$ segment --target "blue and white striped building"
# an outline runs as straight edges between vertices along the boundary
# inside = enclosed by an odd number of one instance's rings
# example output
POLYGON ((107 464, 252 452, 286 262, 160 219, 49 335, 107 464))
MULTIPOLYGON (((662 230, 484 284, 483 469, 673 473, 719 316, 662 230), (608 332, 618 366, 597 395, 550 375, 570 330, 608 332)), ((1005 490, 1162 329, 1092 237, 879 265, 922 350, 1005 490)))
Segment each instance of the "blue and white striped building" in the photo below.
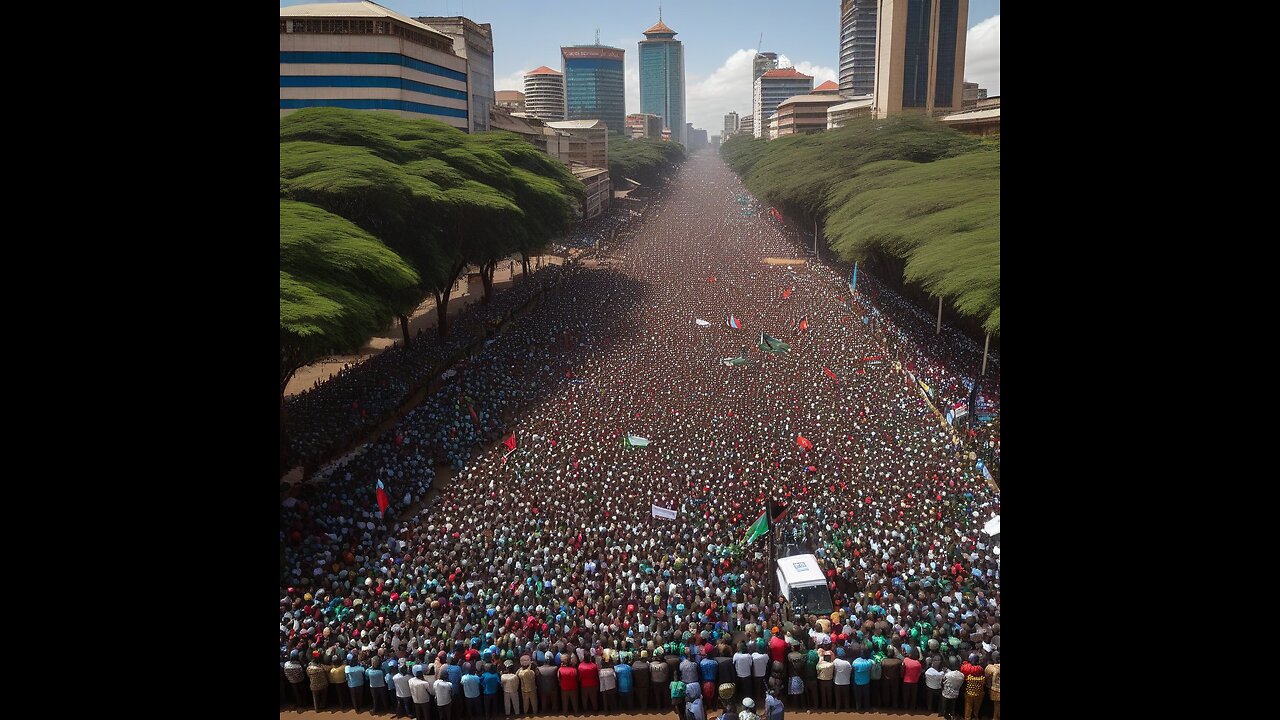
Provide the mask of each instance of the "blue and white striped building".
POLYGON ((408 118, 430 117, 466 131, 469 127, 468 106, 467 61, 454 53, 452 38, 410 18, 368 1, 355 3, 308 4, 280 8, 280 112, 282 116, 300 108, 322 106, 391 111, 408 118))

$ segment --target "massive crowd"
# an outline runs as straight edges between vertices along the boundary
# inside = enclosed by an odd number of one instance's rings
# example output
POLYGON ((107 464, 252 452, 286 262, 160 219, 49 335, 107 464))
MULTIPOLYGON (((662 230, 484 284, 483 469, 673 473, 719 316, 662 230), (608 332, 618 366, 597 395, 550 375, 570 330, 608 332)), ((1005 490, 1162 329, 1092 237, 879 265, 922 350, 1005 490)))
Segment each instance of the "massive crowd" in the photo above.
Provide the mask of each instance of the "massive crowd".
MULTIPOLYGON (((731 720, 779 719, 784 708, 899 708, 970 717, 988 700, 999 718, 1000 550, 979 529, 999 508, 999 498, 927 405, 918 386, 882 358, 893 356, 872 318, 886 319, 889 291, 851 301, 846 277, 817 264, 765 264, 765 257, 795 257, 798 251, 783 226, 734 202, 745 190, 717 157, 692 159, 623 237, 603 248, 619 260, 617 269, 574 269, 524 318, 456 368, 445 386, 395 426, 291 497, 281 509, 280 661, 291 699, 317 708, 331 702, 428 717, 658 708, 698 720, 723 707, 731 720), (765 542, 743 545, 744 532, 771 499, 788 505, 780 528, 803 538, 819 559, 837 608, 828 617, 796 617, 776 596, 765 542), (454 466, 453 482, 429 503, 421 503, 441 462, 454 466), (789 354, 766 354, 755 349, 761 331, 790 344, 789 354), (373 490, 380 481, 392 500, 383 518, 373 490), (652 504, 677 511, 675 521, 653 516, 652 504), (726 367, 720 359, 741 354, 753 363, 726 367), (741 331, 725 327, 728 314, 742 321, 741 331), (514 450, 499 442, 513 431, 514 450)), ((908 349, 917 368, 940 366, 922 339, 908 349)), ((894 323, 903 344, 913 341, 911 323, 894 323)))

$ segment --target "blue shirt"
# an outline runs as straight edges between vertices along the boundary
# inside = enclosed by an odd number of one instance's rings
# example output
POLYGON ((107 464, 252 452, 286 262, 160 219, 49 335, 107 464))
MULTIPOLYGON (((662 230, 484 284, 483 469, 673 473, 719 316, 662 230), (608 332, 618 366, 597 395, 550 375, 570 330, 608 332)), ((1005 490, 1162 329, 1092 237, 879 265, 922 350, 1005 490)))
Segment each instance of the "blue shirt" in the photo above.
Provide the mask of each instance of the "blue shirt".
POLYGON ((481 696, 480 681, 480 677, 473 674, 467 674, 462 676, 460 681, 463 691, 465 697, 470 698, 475 698, 481 696))
POLYGON ((686 711, 686 715, 693 720, 705 720, 704 708, 702 699, 699 697, 688 704, 686 711))
POLYGON ((497 673, 487 672, 480 677, 484 695, 493 695, 498 693, 500 685, 500 677, 497 673))
POLYGON ((872 660, 864 658, 858 658, 852 661, 854 677, 854 685, 867 685, 870 683, 872 666, 875 664, 872 660))
POLYGON ((359 665, 345 667, 347 683, 350 688, 360 687, 364 686, 366 670, 363 666, 359 665))
POLYGON ((366 671, 369 686, 379 688, 385 687, 384 671, 379 668, 371 668, 366 671))
POLYGON ((710 658, 704 658, 699 663, 699 667, 701 678, 703 682, 715 682, 717 678, 717 664, 715 660, 710 658))
POLYGON ((783 703, 777 698, 772 695, 766 695, 767 718, 770 720, 782 720, 784 713, 783 703))
POLYGON ((453 693, 456 697, 461 690, 461 686, 460 682, 462 675, 462 670, 459 665, 452 664, 446 665, 445 670, 448 681, 453 685, 453 693))
POLYGON ((617 683, 618 693, 628 693, 632 691, 633 683, 632 669, 630 665, 624 664, 620 664, 614 667, 617 683))

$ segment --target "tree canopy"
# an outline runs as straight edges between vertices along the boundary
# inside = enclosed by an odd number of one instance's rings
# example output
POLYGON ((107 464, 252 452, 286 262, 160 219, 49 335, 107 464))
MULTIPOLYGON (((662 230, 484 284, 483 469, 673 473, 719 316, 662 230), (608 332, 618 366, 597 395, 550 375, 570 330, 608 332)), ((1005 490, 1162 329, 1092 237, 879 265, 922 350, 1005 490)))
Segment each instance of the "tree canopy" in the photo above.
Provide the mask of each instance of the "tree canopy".
POLYGON ((755 195, 790 217, 824 221, 823 233, 832 249, 845 261, 862 260, 880 253, 903 260, 903 279, 951 302, 960 314, 978 319, 987 331, 1000 334, 999 143, 966 135, 923 117, 903 116, 887 120, 864 118, 839 129, 808 135, 788 136, 771 141, 736 136, 722 144, 722 156, 755 195))
POLYGON ((630 139, 617 135, 611 135, 609 139, 609 169, 611 178, 616 184, 628 179, 635 180, 643 184, 654 184, 671 171, 677 163, 685 159, 685 147, 679 143, 646 138, 630 139))

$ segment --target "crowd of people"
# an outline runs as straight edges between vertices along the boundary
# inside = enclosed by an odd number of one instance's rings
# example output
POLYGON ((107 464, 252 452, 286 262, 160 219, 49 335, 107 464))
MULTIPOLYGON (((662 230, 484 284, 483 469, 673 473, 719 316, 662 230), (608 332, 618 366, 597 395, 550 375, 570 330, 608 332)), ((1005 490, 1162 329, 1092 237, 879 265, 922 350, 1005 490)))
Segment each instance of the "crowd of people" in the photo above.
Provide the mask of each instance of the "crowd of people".
MULTIPOLYGON (((283 690, 306 707, 338 702, 427 717, 591 711, 650 707, 701 720, 715 707, 740 720, 778 717, 784 709, 895 707, 971 718, 987 698, 999 717, 1000 548, 980 530, 999 510, 999 496, 928 407, 919 387, 889 361, 889 335, 882 320, 891 313, 882 290, 873 306, 850 294, 846 277, 817 263, 768 264, 765 258, 795 258, 797 239, 764 213, 747 213, 734 200, 746 191, 717 157, 691 159, 628 231, 604 246, 616 268, 573 269, 522 319, 458 366, 441 390, 281 509, 280 658, 283 690), (781 527, 813 547, 836 607, 829 617, 799 616, 779 596, 765 542, 744 543, 744 532, 771 500, 787 505, 781 527), (440 463, 452 464, 455 477, 431 503, 422 503, 440 463), (757 351, 761 331, 790 344, 790 353, 757 351), (384 515, 374 492, 380 482, 391 502, 384 515), (746 366, 720 362, 734 356, 750 358, 746 366)), ((915 365, 941 362, 921 352, 915 365)))
POLYGON ((449 336, 442 338, 432 331, 420 332, 408 347, 399 344, 357 363, 350 363, 327 380, 286 399, 286 424, 289 435, 289 465, 312 464, 379 425, 446 361, 484 336, 486 326, 524 305, 535 294, 560 281, 569 268, 554 263, 531 269, 530 276, 495 294, 490 304, 474 303, 449 320, 449 336))

